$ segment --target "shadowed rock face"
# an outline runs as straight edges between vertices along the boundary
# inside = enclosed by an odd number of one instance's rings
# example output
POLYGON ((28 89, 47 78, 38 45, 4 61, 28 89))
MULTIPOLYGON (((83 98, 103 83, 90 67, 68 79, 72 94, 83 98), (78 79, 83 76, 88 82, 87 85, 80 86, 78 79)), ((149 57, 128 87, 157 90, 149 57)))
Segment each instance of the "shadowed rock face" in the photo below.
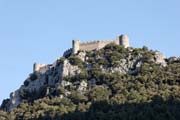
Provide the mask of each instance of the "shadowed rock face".
POLYGON ((68 76, 73 76, 80 73, 82 71, 77 67, 79 66, 74 66, 70 64, 68 60, 65 60, 64 62, 59 65, 55 64, 54 65, 53 67, 47 67, 51 65, 39 64, 38 66, 36 63, 36 69, 35 67, 34 73, 30 74, 30 77, 29 77, 24 81, 29 84, 23 85, 20 88, 14 92, 11 93, 10 97, 10 101, 7 103, 6 108, 8 111, 12 110, 12 109, 17 107, 22 101, 21 95, 22 91, 27 91, 25 92, 33 93, 34 91, 38 91, 44 86, 50 85, 54 85, 58 82, 62 82, 62 78, 68 76), (37 77, 32 77, 32 76, 36 76, 37 77))
POLYGON ((180 63, 180 57, 170 57, 169 59, 168 57, 168 62, 170 63, 177 62, 175 63, 180 63))

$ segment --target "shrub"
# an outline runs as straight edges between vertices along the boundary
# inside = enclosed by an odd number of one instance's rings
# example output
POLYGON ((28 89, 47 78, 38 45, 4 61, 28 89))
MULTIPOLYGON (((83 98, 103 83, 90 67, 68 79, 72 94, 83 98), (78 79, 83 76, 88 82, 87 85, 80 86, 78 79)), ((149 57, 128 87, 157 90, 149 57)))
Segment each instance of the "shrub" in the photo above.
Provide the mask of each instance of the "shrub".
POLYGON ((94 57, 94 53, 91 51, 87 51, 86 54, 87 57, 94 57))
POLYGON ((108 89, 102 86, 97 86, 92 89, 91 90, 89 93, 89 98, 94 101, 103 101, 109 99, 109 97, 111 93, 108 89))
POLYGON ((46 93, 47 87, 45 86, 41 86, 43 87, 40 87, 39 91, 33 90, 35 91, 30 91, 27 89, 21 89, 19 93, 21 98, 24 99, 25 99, 31 102, 35 100, 36 99, 44 97, 46 93))
POLYGON ((26 86, 26 88, 29 84, 29 81, 25 80, 24 82, 24 86, 26 86))
POLYGON ((68 58, 69 62, 73 65, 76 65, 82 69, 84 68, 85 64, 84 63, 79 57, 75 56, 72 56, 68 58))
POLYGON ((8 118, 8 114, 5 112, 0 110, 0 120, 7 120, 8 118))
POLYGON ((142 49, 144 51, 148 51, 148 47, 147 46, 143 46, 142 49))
POLYGON ((61 57, 61 58, 57 60, 57 63, 58 65, 63 63, 64 62, 66 58, 65 57, 61 57))
POLYGON ((4 101, 3 99, 2 105, 1 103, 0 109, 5 110, 6 110, 6 108, 10 101, 10 99, 5 99, 4 101))
POLYGON ((85 96, 76 91, 71 91, 71 93, 70 97, 75 104, 76 102, 76 104, 80 102, 84 102, 88 101, 88 98, 85 96))
POLYGON ((36 74, 34 73, 30 75, 30 80, 34 81, 35 80, 38 78, 36 74))
POLYGON ((30 92, 29 94, 28 90, 24 89, 21 89, 19 92, 21 98, 23 99, 27 99, 28 97, 29 95, 30 97, 30 92))

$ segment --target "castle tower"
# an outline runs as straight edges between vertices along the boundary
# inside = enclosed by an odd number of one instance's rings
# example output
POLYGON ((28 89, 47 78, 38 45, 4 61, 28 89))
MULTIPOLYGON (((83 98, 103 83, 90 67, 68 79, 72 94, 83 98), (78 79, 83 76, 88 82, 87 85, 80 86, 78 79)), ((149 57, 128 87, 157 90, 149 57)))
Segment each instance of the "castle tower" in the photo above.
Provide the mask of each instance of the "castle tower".
POLYGON ((80 47, 80 41, 78 40, 73 40, 72 42, 73 54, 75 54, 79 51, 80 47))
POLYGON ((130 46, 129 43, 129 39, 127 35, 121 34, 123 35, 119 36, 119 45, 122 45, 126 48, 130 46))
POLYGON ((33 70, 33 72, 37 72, 39 69, 39 65, 36 63, 34 63, 33 70))
POLYGON ((44 64, 40 64, 34 63, 33 68, 33 72, 40 72, 41 67, 42 68, 44 68, 48 65, 44 64))

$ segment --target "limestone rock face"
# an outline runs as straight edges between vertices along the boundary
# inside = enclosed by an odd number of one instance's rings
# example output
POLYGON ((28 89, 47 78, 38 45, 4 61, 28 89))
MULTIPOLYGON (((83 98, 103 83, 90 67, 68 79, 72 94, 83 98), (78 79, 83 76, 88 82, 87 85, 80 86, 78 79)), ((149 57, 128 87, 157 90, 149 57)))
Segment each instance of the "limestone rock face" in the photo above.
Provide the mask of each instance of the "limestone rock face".
POLYGON ((10 96, 10 102, 7 110, 10 110, 16 107, 21 103, 21 99, 19 94, 19 90, 15 90, 17 91, 11 93, 10 96))
POLYGON ((45 76, 41 75, 37 75, 40 76, 35 80, 33 81, 29 79, 26 80, 29 82, 29 85, 25 87, 25 86, 22 88, 27 89, 29 90, 27 91, 31 91, 31 92, 35 90, 39 90, 40 87, 46 84, 45 81, 46 83, 45 76))
POLYGON ((80 73, 81 72, 79 68, 77 67, 79 66, 72 66, 69 62, 68 60, 65 60, 63 65, 62 68, 62 77, 71 76, 73 76, 80 73))
POLYGON ((168 62, 171 63, 176 62, 180 62, 180 57, 170 57, 169 59, 168 57, 168 62))
MULTIPOLYGON (((82 71, 77 67, 79 66, 74 66, 70 64, 68 60, 65 60, 65 61, 58 66, 58 65, 54 63, 51 68, 44 70, 42 74, 42 71, 34 71, 34 73, 30 74, 30 75, 25 81, 26 85, 22 85, 19 89, 12 93, 11 92, 10 99, 10 100, 8 104, 8 110, 12 110, 12 109, 17 107, 22 101, 22 98, 20 96, 20 91, 25 90, 30 92, 30 93, 35 91, 39 91, 41 87, 48 85, 54 85, 58 82, 60 82, 63 87, 70 85, 71 83, 67 81, 62 80, 63 77, 69 76, 73 76, 80 73, 82 71)), ((71 93, 67 92, 67 96, 68 95, 71 93)))
POLYGON ((77 56, 78 57, 84 62, 85 62, 86 54, 86 52, 79 52, 77 56))
POLYGON ((82 81, 79 86, 78 88, 79 89, 77 90, 82 92, 86 91, 87 85, 88 85, 87 82, 83 81, 82 81))
POLYGON ((156 51, 155 54, 154 58, 155 56, 155 61, 158 65, 159 64, 164 67, 168 65, 167 64, 165 60, 165 55, 163 53, 156 51))
POLYGON ((131 74, 132 74, 136 72, 138 72, 138 68, 141 66, 142 62, 142 56, 138 56, 138 57, 132 60, 126 59, 122 59, 118 61, 120 61, 118 67, 112 67, 104 68, 102 67, 103 72, 110 72, 115 73, 113 72, 118 72, 122 74, 128 74, 126 73, 131 74))
POLYGON ((71 85, 71 83, 67 81, 63 80, 62 79, 61 84, 64 88, 65 87, 71 85))

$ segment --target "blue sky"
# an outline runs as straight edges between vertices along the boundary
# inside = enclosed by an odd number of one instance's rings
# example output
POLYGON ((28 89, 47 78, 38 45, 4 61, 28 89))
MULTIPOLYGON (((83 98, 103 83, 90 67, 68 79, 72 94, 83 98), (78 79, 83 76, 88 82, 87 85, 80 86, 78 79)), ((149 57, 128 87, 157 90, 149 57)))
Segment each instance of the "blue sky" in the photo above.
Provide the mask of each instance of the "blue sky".
POLYGON ((180 0, 0 0, 0 67, 1 65, 0 74, 0 101, 5 98, 9 97, 9 93, 17 89, 22 85, 24 81, 32 71, 33 64, 34 62, 41 63, 51 63, 53 62, 62 55, 63 51, 71 47, 71 39, 80 39, 81 41, 85 41, 97 39, 113 39, 118 35, 125 33, 130 37, 131 46, 136 47, 141 47, 145 45, 152 49, 162 51, 167 56, 180 56, 179 38, 180 32, 180 0))

